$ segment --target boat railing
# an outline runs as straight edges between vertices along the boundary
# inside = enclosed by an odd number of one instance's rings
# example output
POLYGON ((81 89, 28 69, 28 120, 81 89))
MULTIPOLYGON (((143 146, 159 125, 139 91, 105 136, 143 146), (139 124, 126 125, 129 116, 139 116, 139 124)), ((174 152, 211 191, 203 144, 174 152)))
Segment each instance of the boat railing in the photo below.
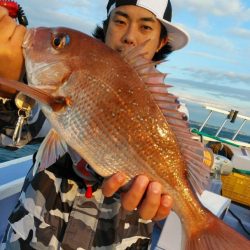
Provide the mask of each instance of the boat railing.
MULTIPOLYGON (((242 115, 238 113, 240 112, 236 110, 232 110, 228 111, 216 108, 209 106, 204 106, 208 111, 209 109, 209 113, 205 120, 202 124, 198 130, 199 131, 193 131, 199 135, 202 135, 203 131, 202 131, 206 124, 207 124, 213 113, 221 113, 226 115, 226 116, 223 122, 219 128, 214 136, 213 136, 215 140, 219 140, 220 141, 219 135, 222 130, 225 126, 227 122, 229 122, 234 123, 236 119, 241 119, 243 120, 239 127, 233 135, 234 136, 230 139, 234 142, 237 136, 240 132, 244 126, 249 120, 250 123, 250 117, 248 116, 242 115)), ((223 142, 231 144, 235 144, 228 141, 223 141, 223 142)), ((237 145, 236 143, 234 146, 237 145)))

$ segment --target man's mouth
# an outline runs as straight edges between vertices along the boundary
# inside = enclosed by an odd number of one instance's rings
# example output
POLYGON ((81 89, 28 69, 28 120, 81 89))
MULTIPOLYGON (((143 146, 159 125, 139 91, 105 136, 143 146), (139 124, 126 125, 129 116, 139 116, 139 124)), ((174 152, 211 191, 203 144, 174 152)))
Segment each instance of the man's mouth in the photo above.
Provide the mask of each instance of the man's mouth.
POLYGON ((115 50, 119 53, 122 53, 124 50, 124 48, 119 48, 115 50))

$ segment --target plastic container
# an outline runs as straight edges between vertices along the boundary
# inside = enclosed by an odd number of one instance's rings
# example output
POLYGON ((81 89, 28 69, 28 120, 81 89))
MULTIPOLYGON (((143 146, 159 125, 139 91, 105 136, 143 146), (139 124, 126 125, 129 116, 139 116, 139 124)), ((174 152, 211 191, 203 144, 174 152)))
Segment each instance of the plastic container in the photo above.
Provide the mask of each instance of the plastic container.
POLYGON ((225 176, 221 175, 222 183, 222 195, 226 197, 231 199, 231 200, 245 205, 250 206, 250 175, 241 174, 237 173, 232 173, 229 175, 225 176))

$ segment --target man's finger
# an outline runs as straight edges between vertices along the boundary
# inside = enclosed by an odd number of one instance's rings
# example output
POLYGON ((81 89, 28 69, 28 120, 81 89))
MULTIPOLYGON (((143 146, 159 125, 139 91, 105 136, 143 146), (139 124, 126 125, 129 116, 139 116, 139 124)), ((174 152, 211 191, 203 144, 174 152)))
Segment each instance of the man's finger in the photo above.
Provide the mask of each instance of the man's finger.
POLYGON ((121 200, 122 206, 125 210, 129 211, 133 211, 138 206, 142 199, 147 189, 148 183, 149 185, 149 180, 147 176, 141 175, 137 177, 136 177, 133 182, 131 186, 128 191, 122 194, 122 198, 121 200))
POLYGON ((155 221, 159 221, 165 219, 169 214, 173 205, 173 199, 170 197, 172 196, 166 195, 165 194, 161 196, 161 202, 158 210, 156 214, 153 219, 155 221))
POLYGON ((151 182, 148 187, 146 195, 141 204, 139 208, 139 214, 142 219, 148 220, 154 218, 157 212, 160 205, 161 199, 162 187, 160 183, 156 182, 151 182))
POLYGON ((126 180, 126 176, 122 173, 119 172, 115 174, 108 178, 103 181, 102 190, 104 196, 109 197, 110 197, 121 188, 124 183, 126 180))
POLYGON ((16 23, 13 19, 6 15, 0 20, 0 32, 1 30, 0 41, 1 43, 4 42, 8 41, 12 36, 15 30, 17 24, 16 23))
POLYGON ((4 16, 9 16, 9 12, 8 12, 7 8, 5 8, 1 6, 0 7, 0 22, 1 20, 4 16))
POLYGON ((14 33, 11 38, 10 41, 16 45, 21 47, 21 44, 22 46, 24 36, 27 30, 23 25, 20 25, 16 26, 14 33))

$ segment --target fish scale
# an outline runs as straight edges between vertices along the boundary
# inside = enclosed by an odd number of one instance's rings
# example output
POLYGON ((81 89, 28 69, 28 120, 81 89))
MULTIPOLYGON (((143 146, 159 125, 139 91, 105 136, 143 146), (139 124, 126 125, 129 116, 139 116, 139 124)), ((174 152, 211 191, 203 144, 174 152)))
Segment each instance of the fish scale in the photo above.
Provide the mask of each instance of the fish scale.
MULTIPOLYGON (((109 129, 108 128, 110 127, 106 124, 111 124, 111 121, 106 119, 104 118, 105 119, 96 121, 97 120, 92 119, 91 122, 94 125, 88 124, 85 125, 89 125, 90 130, 85 133, 87 135, 88 135, 89 139, 85 137, 86 138, 79 138, 81 142, 81 140, 86 140, 91 141, 92 137, 93 139, 93 132, 92 134, 93 128, 93 127, 97 127, 97 124, 102 124, 103 126, 101 127, 109 129)), ((97 105, 93 102, 87 103, 85 101, 84 106, 86 110, 82 113, 85 113, 84 118, 88 120, 88 118, 87 114, 90 113, 96 112, 96 110, 92 111, 91 108, 96 108, 97 105), (87 109, 88 107, 90 110, 89 112, 87 109)), ((110 134, 108 130, 106 134, 104 134, 103 132, 102 137, 100 140, 104 142, 103 144, 108 146, 109 149, 112 144, 108 142, 110 142, 110 134)), ((93 93, 85 93, 86 95, 87 100, 91 100, 92 94, 93 93)), ((105 168, 107 172, 106 175, 110 175, 114 170, 110 169, 111 170, 105 168)), ((96 141, 94 141, 94 144, 92 148, 95 154, 96 148, 96 141)), ((78 121, 82 119, 77 115, 73 116, 77 118, 77 119, 74 120, 78 121)), ((101 152, 105 152, 107 151, 105 147, 105 150, 100 150, 101 152)), ((96 155, 96 158, 102 158, 101 156, 97 157, 96 155)), ((110 118, 113 120, 114 117, 110 118)), ((100 117, 99 115, 95 117, 100 117)), ((95 139, 96 137, 96 135, 94 135, 95 139)), ((73 122, 72 122, 73 124, 75 123, 73 122)), ((119 135, 119 133, 116 134, 119 135)), ((125 157, 124 160, 125 162, 125 157)))
MULTIPOLYGON (((80 82, 77 86, 75 83, 71 89, 69 84, 68 87, 72 93, 79 93, 78 89, 82 89, 84 93, 81 97, 81 101, 85 100, 84 103, 78 101, 76 96, 73 98, 80 108, 84 107, 84 110, 81 110, 82 117, 79 116, 72 113, 70 118, 63 118, 59 120, 66 120, 70 119, 74 124, 74 117, 76 121, 90 120, 93 124, 86 124, 89 129, 84 136, 79 138, 78 144, 83 148, 82 142, 92 145, 91 159, 86 158, 95 169, 95 170, 103 175, 110 175, 119 170, 126 172, 129 176, 131 172, 131 165, 134 168, 130 177, 134 177, 135 175, 145 173, 145 161, 140 160, 146 158, 150 163, 146 163, 146 165, 157 167, 157 163, 154 159, 159 159, 160 154, 161 155, 165 156, 166 154, 162 152, 158 153, 158 157, 154 156, 155 151, 151 152, 154 144, 160 151, 162 149, 158 146, 162 139, 154 125, 158 123, 157 118, 151 119, 151 123, 149 127, 141 126, 144 117, 149 117, 150 110, 144 109, 144 112, 138 113, 135 120, 129 118, 129 112, 119 112, 121 104, 123 110, 128 110, 127 103, 127 99, 131 100, 132 104, 131 110, 132 116, 135 112, 138 106, 133 103, 137 103, 138 98, 133 97, 134 91, 129 88, 127 92, 113 89, 104 81, 114 80, 115 76, 110 79, 103 79, 97 91, 96 84, 88 80, 82 86, 80 82), (137 157, 138 153, 134 152, 127 142, 128 138, 122 138, 128 134, 131 134, 131 138, 134 138, 137 143, 141 142, 138 148, 145 148, 142 152, 147 152, 147 156, 143 155, 137 157), (101 106, 105 105, 106 112, 110 114, 108 117, 106 113, 97 115, 95 115, 92 119, 90 114, 98 114, 99 107, 98 103, 102 101, 101 106), (98 141, 100 143, 96 143, 97 137, 92 135, 93 126, 97 129, 102 136, 98 141), (103 154, 98 155, 96 151, 97 146, 101 149, 97 152, 106 152, 111 151, 113 156, 107 157, 103 156, 103 154), (122 161, 117 160, 117 155, 122 151, 124 156, 122 161), (153 127, 155 136, 147 133, 147 131, 152 131, 153 127), (119 109, 117 110, 116 102, 120 102, 119 109), (117 125, 118 123, 121 131, 117 131, 117 125), (126 133, 133 129, 136 133, 132 132, 126 133), (98 169, 105 169, 105 173, 101 171, 98 169), (145 144, 145 136, 148 136, 145 144), (91 162, 93 158, 97 162, 91 162), (98 129, 98 124, 102 127, 98 129), (131 160, 131 151, 133 155, 131 160), (92 138, 95 138, 94 142, 92 138), (111 138, 116 138, 112 140, 111 138)), ((162 120, 162 113, 157 113, 156 117, 160 116, 162 120)), ((72 136, 69 141, 77 141, 72 136)), ((75 131, 71 131, 75 134, 75 131)), ((88 75, 86 78, 89 79, 88 75)))
MULTIPOLYGON (((178 163, 182 159, 175 156, 178 150, 174 137, 171 133, 160 110, 151 99, 150 95, 143 84, 138 90, 138 86, 125 82, 117 86, 123 86, 123 91, 119 91, 116 87, 110 84, 111 80, 116 82, 121 73, 116 73, 108 77, 103 78, 96 89, 96 84, 89 80, 89 76, 84 76, 87 80, 76 85, 73 80, 68 84, 61 91, 69 91, 69 93, 77 93, 72 98, 76 104, 72 109, 70 117, 64 117, 63 113, 60 121, 70 120, 72 124, 76 121, 87 121, 86 126, 76 132, 67 127, 71 132, 68 137, 67 141, 71 147, 75 148, 78 153, 85 156, 85 158, 98 173, 104 176, 108 176, 118 171, 123 171, 128 175, 129 179, 139 174, 143 174, 147 173, 153 179, 157 176, 163 176, 164 179, 172 177, 174 183, 179 183, 173 179, 178 177, 175 173, 176 167, 180 167, 178 172, 182 172, 183 164, 178 163), (128 112, 118 115, 112 115, 116 112, 117 106, 122 108, 128 112), (105 109, 105 113, 97 115, 100 106, 105 109), (99 137, 93 134, 93 128, 97 129, 99 137), (167 166, 174 166, 171 171, 166 171, 167 166), (143 123, 144 117, 149 119, 147 123, 143 123), (164 132, 167 140, 162 140, 164 132), (164 153, 166 148, 168 148, 168 154, 164 153), (121 129, 116 131, 118 124, 121 129), (83 136, 78 136, 81 130, 83 136), (79 95, 80 89, 84 94, 79 95), (138 110, 138 106, 145 107, 138 110), (121 145, 125 146, 121 150, 121 145), (115 131, 117 135, 115 138, 115 131), (171 151, 173 152, 171 157, 171 151)), ((170 193, 168 185, 161 181, 170 193)), ((62 137, 66 128, 62 128, 62 137)), ((51 123, 55 123, 52 115, 51 123)))
MULTIPOLYGON (((17 82, 0 79, 6 85, 10 85, 41 102, 45 114, 53 128, 41 145, 36 156, 36 163, 41 171, 52 164, 56 159, 67 151, 67 144, 89 163, 100 175, 107 176, 119 170, 124 172, 131 178, 141 173, 145 173, 152 180, 159 181, 174 200, 174 209, 180 218, 184 229, 183 245, 186 250, 235 250, 250 249, 250 242, 228 226, 203 207, 196 196, 196 192, 201 192, 209 178, 209 167, 203 164, 204 152, 208 153, 199 142, 194 142, 190 133, 187 122, 181 119, 182 115, 178 111, 177 98, 168 93, 168 86, 163 83, 163 74, 159 73, 151 62, 146 62, 140 55, 143 49, 143 44, 120 55, 100 42, 80 32, 65 28, 38 28, 27 32, 23 45, 27 74, 30 87, 17 82), (62 39, 59 48, 53 43, 53 39, 58 37, 62 39), (163 93, 166 97, 164 103, 163 93)), ((211 158, 205 158, 208 162, 212 163, 211 158)))

